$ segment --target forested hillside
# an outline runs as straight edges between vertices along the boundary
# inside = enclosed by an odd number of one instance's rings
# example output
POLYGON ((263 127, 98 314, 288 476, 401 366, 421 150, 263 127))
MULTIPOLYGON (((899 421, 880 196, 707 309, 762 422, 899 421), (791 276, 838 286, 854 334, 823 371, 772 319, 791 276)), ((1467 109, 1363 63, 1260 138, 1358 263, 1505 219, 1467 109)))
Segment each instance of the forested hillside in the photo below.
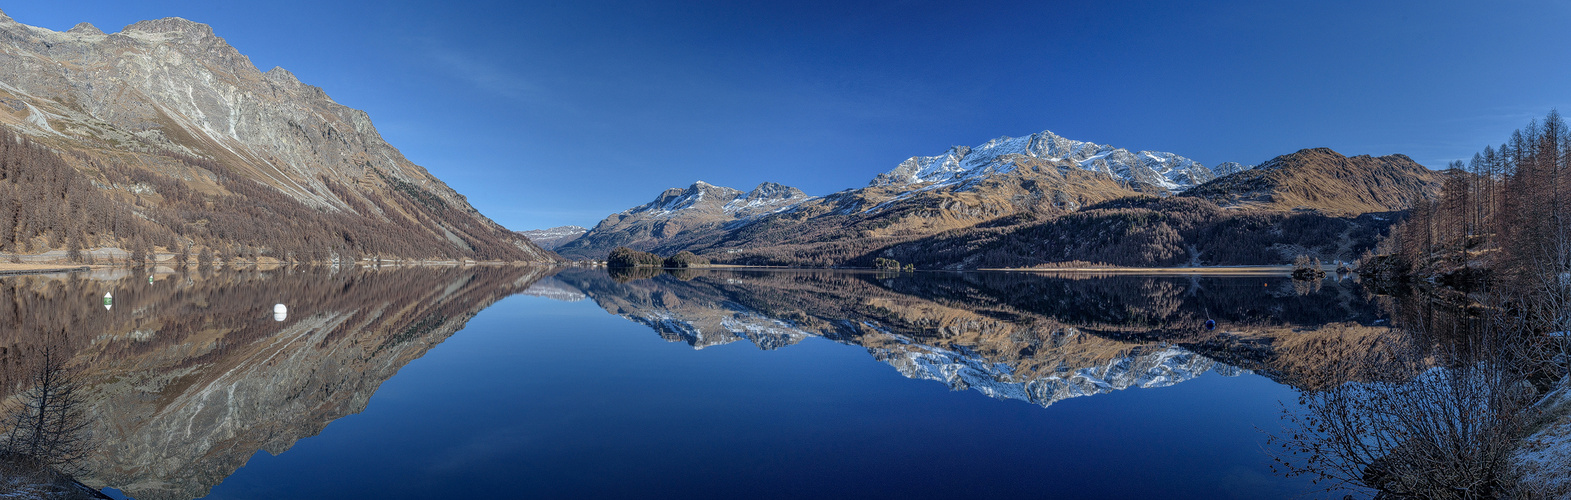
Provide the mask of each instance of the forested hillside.
POLYGON ((1226 210, 1205 199, 1182 196, 1167 198, 1142 197, 1122 199, 1095 205, 1074 213, 1038 221, 1005 221, 944 233, 919 241, 893 246, 876 255, 925 269, 959 269, 1039 266, 1060 263, 1102 264, 1124 266, 1256 265, 1288 263, 1297 255, 1312 255, 1328 262, 1338 259, 1350 260, 1370 250, 1401 213, 1377 213, 1342 218, 1311 211, 1226 210))
POLYGON ((461 259, 546 262, 560 259, 477 212, 466 199, 385 142, 365 114, 332 101, 322 89, 304 84, 280 67, 264 73, 205 25, 177 18, 140 22, 110 34, 85 23, 64 33, 23 25, 0 13, 0 124, 4 169, 0 190, 0 248, 10 258, 75 258, 81 249, 124 249, 99 253, 137 260, 153 255, 225 260, 338 261, 365 259, 461 259))
POLYGON ((1546 117, 1514 132, 1509 139, 1497 147, 1488 145, 1468 162, 1456 161, 1443 172, 1442 196, 1415 205, 1410 221, 1400 226, 1379 249, 1384 258, 1377 264, 1400 274, 1464 282, 1493 280, 1524 290, 1571 290, 1571 284, 1559 277, 1571 271, 1571 154, 1571 130, 1556 111, 1546 117))

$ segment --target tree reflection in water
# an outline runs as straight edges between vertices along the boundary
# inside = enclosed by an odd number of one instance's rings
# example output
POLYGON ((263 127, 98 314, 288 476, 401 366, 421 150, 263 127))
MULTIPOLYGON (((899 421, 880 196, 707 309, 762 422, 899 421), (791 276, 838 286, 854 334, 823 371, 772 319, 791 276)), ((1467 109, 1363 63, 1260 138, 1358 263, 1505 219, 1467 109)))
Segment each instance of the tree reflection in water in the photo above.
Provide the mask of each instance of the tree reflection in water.
POLYGON ((1354 487, 1381 498, 1475 499, 1513 497, 1523 494, 1514 483, 1512 456, 1532 415, 1531 408, 1540 386, 1550 382, 1539 373, 1542 346, 1512 319, 1506 307, 1473 308, 1460 295, 1438 296, 1412 293, 1387 301, 1403 330, 1399 348, 1386 353, 1372 354, 1363 362, 1364 380, 1301 393, 1302 411, 1285 411, 1286 428, 1271 439, 1279 451, 1279 471, 1290 476, 1307 475, 1334 489, 1354 487))
POLYGON ((463 327, 469 318, 498 299, 523 290, 555 269, 536 267, 389 268, 374 271, 309 267, 152 275, 121 270, 86 274, 0 278, 0 374, 0 383, 14 392, 47 351, 69 356, 91 401, 95 433, 106 446, 87 459, 84 482, 96 486, 112 485, 141 500, 199 498, 245 463, 258 449, 280 454, 300 439, 317 434, 333 420, 362 410, 377 387, 409 362, 463 327), (105 292, 113 292, 116 307, 107 311, 99 305, 105 292), (289 309, 282 321, 275 321, 274 306, 283 302, 289 309))

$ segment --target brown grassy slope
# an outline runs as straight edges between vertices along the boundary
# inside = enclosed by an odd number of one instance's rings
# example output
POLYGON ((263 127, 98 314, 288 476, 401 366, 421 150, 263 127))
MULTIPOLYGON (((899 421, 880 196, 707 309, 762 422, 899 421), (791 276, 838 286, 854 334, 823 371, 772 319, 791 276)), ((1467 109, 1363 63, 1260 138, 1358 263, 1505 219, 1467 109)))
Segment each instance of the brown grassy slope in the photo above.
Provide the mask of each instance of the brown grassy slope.
POLYGON ((1217 179, 1191 189, 1184 196, 1203 198, 1222 206, 1272 210, 1314 209, 1333 214, 1353 214, 1405 210, 1419 200, 1436 196, 1440 187, 1439 174, 1400 154, 1377 157, 1365 155, 1347 157, 1327 148, 1312 148, 1277 157, 1253 169, 1217 179))

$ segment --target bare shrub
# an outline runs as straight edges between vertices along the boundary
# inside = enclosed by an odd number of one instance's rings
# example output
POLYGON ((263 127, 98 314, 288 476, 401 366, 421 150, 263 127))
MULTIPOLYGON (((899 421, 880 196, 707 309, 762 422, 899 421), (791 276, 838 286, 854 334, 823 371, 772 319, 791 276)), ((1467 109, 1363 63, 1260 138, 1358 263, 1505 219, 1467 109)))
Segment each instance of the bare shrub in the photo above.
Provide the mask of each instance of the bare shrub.
POLYGON ((1320 391, 1304 391, 1300 397, 1301 410, 1284 410, 1285 427, 1282 434, 1270 436, 1277 471, 1288 476, 1308 476, 1329 490, 1353 489, 1401 498, 1466 499, 1495 498, 1514 489, 1511 459, 1534 397, 1514 353, 1519 352, 1511 338, 1492 328, 1473 337, 1430 350, 1417 340, 1399 360, 1386 360, 1369 368, 1371 383, 1350 383, 1320 391))

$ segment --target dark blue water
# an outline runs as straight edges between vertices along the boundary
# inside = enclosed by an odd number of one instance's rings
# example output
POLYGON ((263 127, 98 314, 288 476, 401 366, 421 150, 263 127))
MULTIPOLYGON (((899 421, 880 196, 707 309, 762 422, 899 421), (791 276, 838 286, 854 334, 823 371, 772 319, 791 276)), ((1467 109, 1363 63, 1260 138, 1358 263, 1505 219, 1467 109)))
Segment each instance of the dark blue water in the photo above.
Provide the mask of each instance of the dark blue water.
POLYGON ((1306 481, 1272 474, 1265 433, 1282 429, 1282 409, 1295 409, 1299 391, 1349 382, 1342 357, 1386 329, 1376 298, 1348 282, 1293 282, 1285 278, 1059 277, 1000 273, 883 273, 784 271, 607 273, 604 269, 472 268, 353 270, 297 268, 174 274, 142 271, 0 279, 0 315, 1 379, 25 372, 28 353, 49 345, 70 357, 94 402, 95 431, 102 444, 82 481, 139 499, 732 498, 1282 498, 1314 492, 1306 481))
POLYGON ((1280 401, 1293 402, 1295 392, 1255 374, 1228 378, 1211 373, 1171 387, 1128 390, 1062 401, 1048 408, 951 389, 937 382, 907 379, 860 348, 817 338, 771 352, 738 342, 699 350, 658 339, 645 327, 608 314, 588 301, 567 303, 516 295, 485 310, 457 335, 406 367, 379 389, 365 412, 334 421, 324 432, 275 457, 262 452, 211 492, 214 499, 317 498, 990 498, 1022 496, 1060 498, 1282 498, 1304 492, 1309 486, 1272 476, 1258 428, 1277 428, 1280 401))

